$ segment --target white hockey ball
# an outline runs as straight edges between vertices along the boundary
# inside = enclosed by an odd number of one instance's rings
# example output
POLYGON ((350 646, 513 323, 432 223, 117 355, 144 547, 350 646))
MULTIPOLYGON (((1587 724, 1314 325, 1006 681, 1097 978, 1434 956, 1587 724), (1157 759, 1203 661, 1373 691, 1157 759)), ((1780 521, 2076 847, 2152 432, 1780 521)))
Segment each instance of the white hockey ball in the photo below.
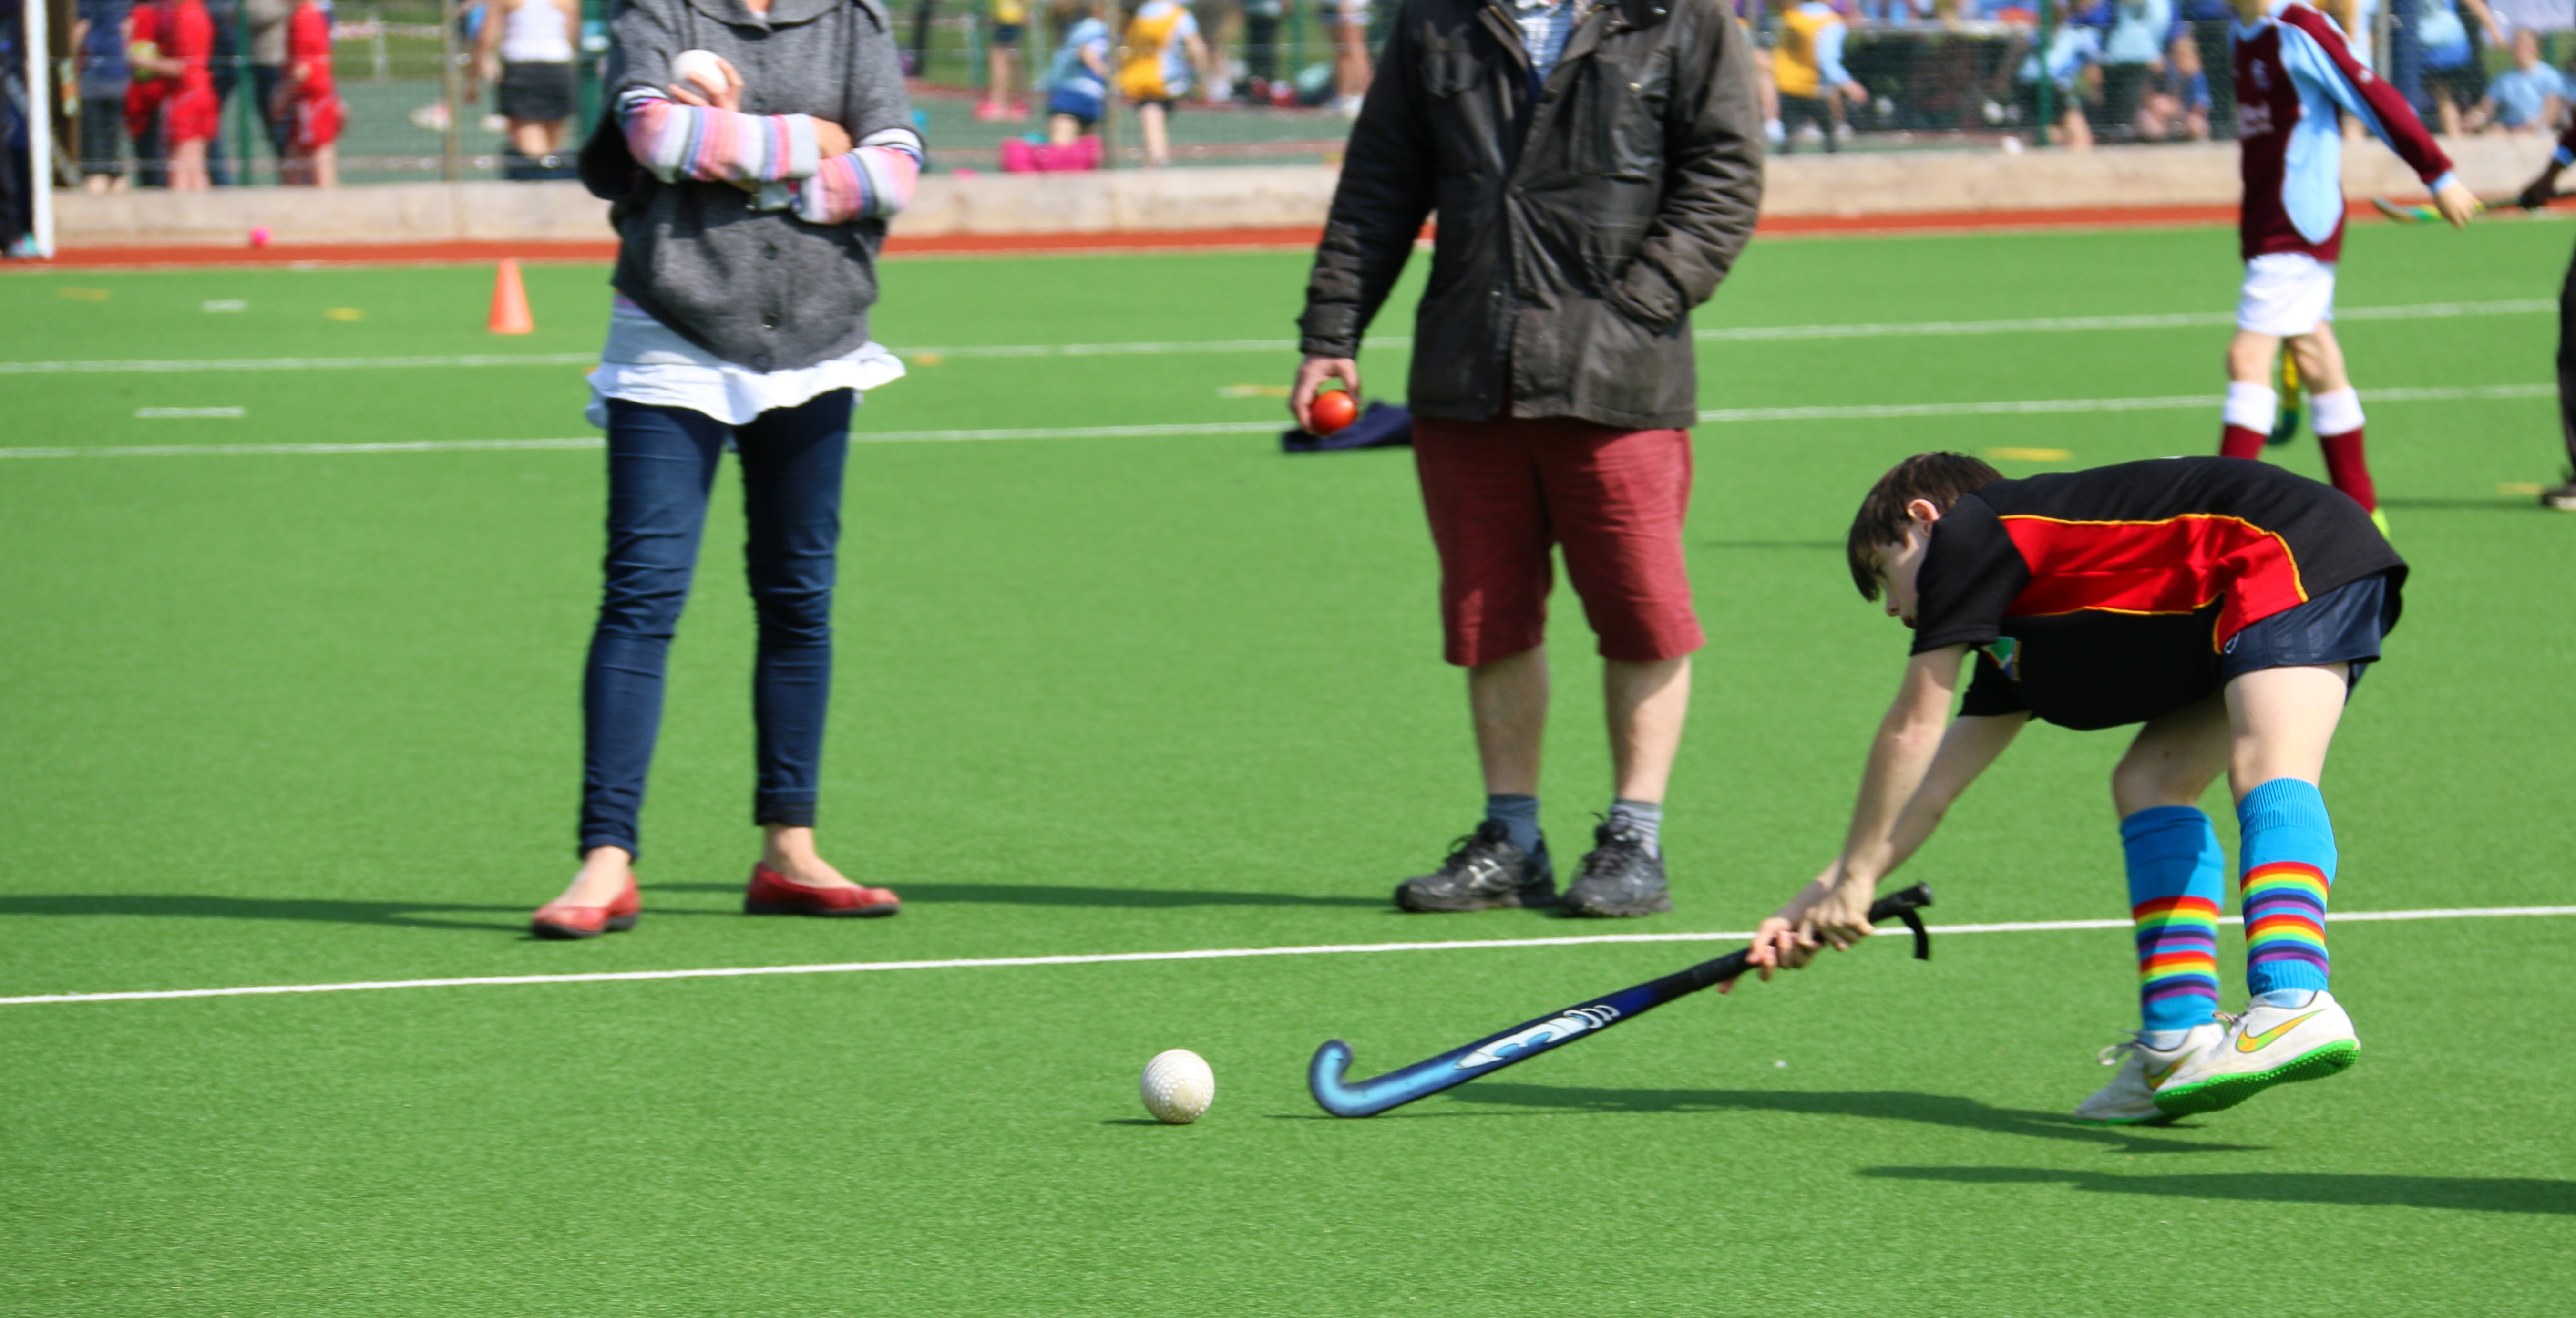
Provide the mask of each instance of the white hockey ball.
POLYGON ((1199 1118, 1212 1103, 1216 1085, 1210 1065, 1199 1055, 1187 1049, 1171 1049, 1158 1054, 1150 1060, 1141 1077, 1140 1090, 1144 1107, 1157 1121, 1166 1124, 1189 1124, 1199 1118))
POLYGON ((670 72, 674 84, 695 83, 702 94, 711 98, 726 88, 728 84, 720 57, 706 49, 691 49, 682 52, 671 61, 670 72))

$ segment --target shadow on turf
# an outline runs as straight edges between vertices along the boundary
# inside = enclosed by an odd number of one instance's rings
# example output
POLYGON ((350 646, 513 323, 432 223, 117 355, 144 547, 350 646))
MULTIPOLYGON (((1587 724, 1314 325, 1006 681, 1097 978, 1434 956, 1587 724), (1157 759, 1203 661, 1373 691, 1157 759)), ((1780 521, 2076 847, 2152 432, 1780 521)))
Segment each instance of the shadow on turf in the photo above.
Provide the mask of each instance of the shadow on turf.
MULTIPOLYGON (((2126 1153, 2180 1153, 2259 1150, 2262 1146, 2177 1141, 2155 1138, 2145 1128, 2084 1125, 2059 1114, 1996 1108, 1966 1097, 1890 1091, 1815 1092, 1790 1090, 1598 1089, 1490 1082, 1454 1090, 1455 1102, 1605 1112, 1763 1111, 1904 1121, 2112 1146, 2126 1153)), ((1506 1115, 1431 1111, 1419 1115, 1506 1115)))
POLYGON ((118 895, 82 894, 74 895, 0 895, 0 917, 15 915, 66 916, 127 916, 307 921, 480 931, 499 929, 525 931, 531 905, 496 906, 441 903, 362 901, 327 899, 264 899, 201 895, 118 895), (500 920, 435 918, 449 913, 478 915, 506 913, 510 918, 500 920))
MULTIPOLYGON (((1199 906, 1242 906, 1369 907, 1395 909, 1387 897, 1311 896, 1285 893, 1166 890, 1021 884, 903 883, 897 889, 907 904, 977 903, 1052 906, 1090 906, 1148 908, 1199 906)), ((739 892, 740 884, 643 883, 645 892, 739 892)))
POLYGON ((2277 1172, 2256 1172, 2133 1176, 2033 1168, 1887 1166, 1861 1169, 1858 1175, 1882 1178, 1994 1185, 2063 1183, 2087 1192, 2251 1201, 2462 1209, 2531 1214, 2576 1214, 2576 1182, 2532 1179, 2277 1172))

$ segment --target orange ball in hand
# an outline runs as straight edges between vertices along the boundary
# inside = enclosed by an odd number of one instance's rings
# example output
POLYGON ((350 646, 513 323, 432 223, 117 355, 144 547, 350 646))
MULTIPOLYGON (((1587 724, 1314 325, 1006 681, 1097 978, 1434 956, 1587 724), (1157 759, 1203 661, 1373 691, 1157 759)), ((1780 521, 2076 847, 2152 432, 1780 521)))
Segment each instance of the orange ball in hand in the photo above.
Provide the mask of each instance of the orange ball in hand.
POLYGON ((1359 409, 1351 393, 1343 390, 1318 394, 1310 403, 1309 414, 1314 433, 1329 435, 1348 427, 1357 417, 1359 409))

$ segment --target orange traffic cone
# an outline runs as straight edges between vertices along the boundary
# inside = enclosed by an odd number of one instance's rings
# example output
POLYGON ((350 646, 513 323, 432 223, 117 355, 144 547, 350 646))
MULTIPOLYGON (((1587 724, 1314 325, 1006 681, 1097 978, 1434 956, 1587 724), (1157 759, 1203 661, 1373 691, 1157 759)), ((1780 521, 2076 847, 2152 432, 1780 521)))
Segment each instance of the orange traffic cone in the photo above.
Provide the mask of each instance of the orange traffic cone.
POLYGON ((488 329, 492 334, 515 335, 532 333, 535 327, 527 299, 519 265, 515 258, 503 258, 499 264, 489 314, 488 329))

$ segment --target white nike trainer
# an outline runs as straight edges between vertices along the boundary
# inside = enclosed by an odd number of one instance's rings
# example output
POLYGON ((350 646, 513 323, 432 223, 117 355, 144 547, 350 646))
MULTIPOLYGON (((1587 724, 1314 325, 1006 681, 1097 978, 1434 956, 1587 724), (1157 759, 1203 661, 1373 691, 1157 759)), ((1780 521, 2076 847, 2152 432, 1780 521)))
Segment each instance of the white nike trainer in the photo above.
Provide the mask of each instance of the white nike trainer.
POLYGON ((2156 1091, 2189 1061, 2217 1046, 2223 1040, 2224 1026, 2213 1022, 2189 1029, 2180 1043, 2170 1049, 2153 1049, 2137 1038, 2110 1046, 2097 1054, 2100 1064, 2119 1068, 2112 1080, 2078 1106, 2073 1113, 2074 1120, 2098 1124, 2152 1124, 2173 1120, 2173 1115, 2156 1106, 2156 1091))
POLYGON ((2256 1003, 2229 1024, 2219 1045, 2185 1063, 2154 1091, 2153 1102, 2163 1113, 2179 1116, 2219 1110, 2234 1106, 2273 1085, 2328 1077, 2346 1070, 2358 1059, 2359 1043, 2349 1016, 2329 992, 2318 991, 2302 1007, 2288 1008, 2256 1003))

